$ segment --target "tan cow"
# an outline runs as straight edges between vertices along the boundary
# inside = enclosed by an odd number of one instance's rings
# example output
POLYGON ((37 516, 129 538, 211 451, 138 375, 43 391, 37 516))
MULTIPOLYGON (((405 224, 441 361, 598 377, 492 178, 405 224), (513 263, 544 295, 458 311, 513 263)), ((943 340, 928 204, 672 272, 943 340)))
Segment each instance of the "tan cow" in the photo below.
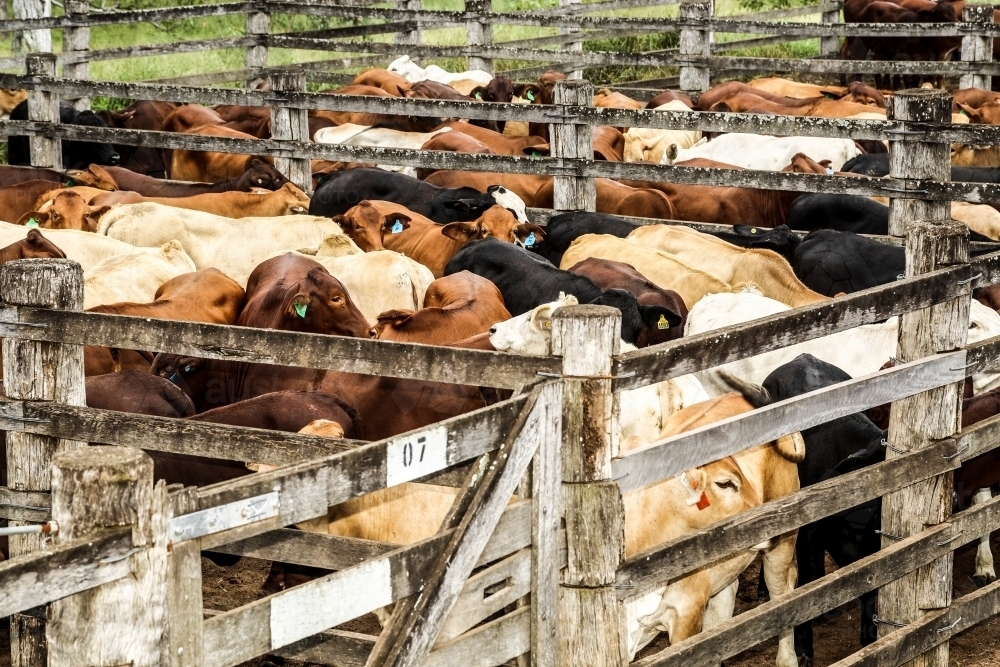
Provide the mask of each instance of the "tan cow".
MULTIPOLYGON (((624 161, 629 162, 635 162, 648 161, 660 164, 664 153, 672 144, 681 149, 690 148, 703 138, 702 132, 697 130, 667 130, 648 128, 630 128, 624 135, 625 140, 624 161)), ((682 101, 672 101, 655 108, 664 111, 690 111, 689 107, 682 101)))
POLYGON ((27 94, 25 89, 12 89, 0 88, 0 118, 7 118, 16 106, 27 99, 27 94))
POLYGON ((200 211, 230 218, 259 217, 272 217, 288 215, 308 214, 310 199, 304 192, 292 183, 287 183, 275 191, 258 189, 250 192, 232 192, 209 193, 185 197, 145 197, 134 192, 123 191, 108 193, 102 192, 93 197, 89 202, 95 207, 148 202, 158 203, 173 207, 200 211))
POLYGON ((110 257, 84 273, 84 308, 88 309, 107 304, 124 302, 141 303, 152 302, 161 286, 169 280, 183 274, 196 271, 195 264, 187 254, 179 241, 173 240, 162 245, 157 252, 136 252, 132 254, 110 257))
POLYGON ((95 207, 89 205, 85 199, 77 193, 69 190, 61 190, 53 197, 36 210, 26 213, 19 219, 18 224, 49 229, 73 229, 82 231, 93 232, 97 230, 101 216, 109 210, 111 206, 95 207))

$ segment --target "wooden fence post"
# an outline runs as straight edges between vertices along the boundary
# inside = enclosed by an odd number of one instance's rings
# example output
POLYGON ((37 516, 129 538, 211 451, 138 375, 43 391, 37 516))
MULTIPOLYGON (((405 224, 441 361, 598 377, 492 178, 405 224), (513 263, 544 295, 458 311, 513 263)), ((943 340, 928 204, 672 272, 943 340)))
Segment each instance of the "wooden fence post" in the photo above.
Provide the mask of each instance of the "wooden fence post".
MULTIPOLYGON (((307 142, 311 141, 308 126, 308 110, 271 105, 271 136, 273 140, 307 142)), ((312 191, 311 160, 307 158, 275 157, 275 168, 308 194, 312 191)), ((270 71, 267 75, 271 90, 277 93, 286 92, 306 92, 306 74, 303 68, 284 68, 270 71)))
MULTIPOLYGON (((836 58, 840 50, 840 38, 837 36, 820 37, 819 54, 820 58, 836 58)), ((837 2, 831 2, 822 6, 821 21, 823 25, 836 25, 840 20, 841 3, 837 2)))
MULTIPOLYGON (((582 53, 583 49, 583 41, 575 41, 564 45, 563 50, 567 53, 582 53)), ((579 80, 583 79, 583 69, 575 69, 565 73, 570 80, 579 80)), ((581 0, 559 0, 559 6, 565 8, 577 7, 581 4, 581 0)), ((582 32, 577 28, 564 28, 559 28, 559 34, 573 35, 582 32)), ((567 12, 562 16, 567 17, 573 17, 578 15, 575 13, 567 12)))
MULTIPOLYGON (((168 583, 167 598, 169 625, 168 659, 164 667, 199 667, 204 664, 202 575, 201 562, 201 539, 192 539, 172 545, 168 558, 168 583)), ((188 487, 170 495, 171 518, 198 511, 198 496, 196 487, 188 487)))
MULTIPOLYGON (((418 45, 422 43, 422 31, 418 20, 414 30, 398 32, 395 35, 395 44, 409 44, 418 45)), ((400 0, 396 6, 401 9, 418 11, 423 9, 422 0, 400 0)), ((415 63, 419 61, 418 57, 413 56, 412 59, 415 63)), ((471 40, 468 44, 472 45, 471 40)))
MULTIPOLYGON (((493 32, 491 24, 486 20, 482 19, 483 15, 492 13, 492 0, 466 0, 465 5, 466 12, 474 15, 466 21, 467 41, 470 48, 485 47, 493 47, 493 32)), ((478 50, 475 55, 470 55, 467 60, 467 66, 469 70, 480 70, 494 75, 495 67, 493 59, 480 57, 478 50)))
POLYGON ((576 306, 558 309, 552 319, 553 353, 563 357, 562 473, 563 505, 568 548, 568 561, 559 590, 559 667, 578 667, 582 665, 600 665, 604 667, 623 667, 627 664, 624 604, 617 600, 615 589, 616 572, 624 556, 624 507, 619 487, 611 478, 611 459, 618 453, 617 430, 617 396, 611 390, 611 359, 620 349, 621 313, 615 309, 599 306, 576 306))
MULTIPOLYGON (((563 105, 561 112, 563 123, 550 125, 551 148, 550 155, 555 158, 569 158, 593 160, 593 140, 591 126, 584 124, 575 124, 568 122, 575 118, 566 108, 570 106, 591 106, 593 102, 593 87, 588 81, 558 81, 555 85, 553 96, 555 105, 563 105)), ((596 211, 596 196, 595 183, 593 177, 578 175, 559 175, 559 171, 571 169, 572 165, 558 165, 554 177, 553 207, 557 210, 577 210, 596 211)))
MULTIPOLYGON (((19 340, 5 337, 2 342, 4 387, 7 398, 14 400, 46 400, 81 406, 85 405, 83 346, 19 340)), ((0 268, 0 301, 10 305, 81 311, 83 307, 83 275, 79 263, 63 259, 33 259, 10 262, 0 268)), ((6 434, 8 486, 16 491, 49 491, 51 483, 51 462, 56 452, 76 447, 84 447, 84 443, 9 430, 6 434)), ((11 617, 11 643, 12 667, 46 667, 45 624, 41 616, 17 614, 11 617)), ((40 536, 35 534, 9 536, 10 556, 22 555, 40 549, 40 536)), ((22 522, 11 521, 11 525, 28 525, 22 522)))
MULTIPOLYGON (((990 90, 992 83, 992 76, 981 74, 975 69, 977 64, 992 62, 993 37, 967 36, 962 38, 961 57, 962 61, 972 63, 972 70, 962 76, 960 82, 960 88, 978 88, 990 90)), ((967 5, 964 10, 962 17, 964 21, 979 26, 988 27, 993 25, 993 7, 989 5, 967 5)))
POLYGON ((263 79, 263 73, 259 71, 267 68, 268 48, 268 38, 270 26, 270 13, 264 9, 247 12, 245 31, 246 37, 254 39, 254 44, 245 47, 244 60, 244 68, 251 71, 245 81, 245 88, 255 88, 263 79))
POLYGON ((710 1, 702 0, 684 0, 680 5, 679 13, 682 24, 679 47, 680 78, 679 87, 683 92, 698 93, 708 90, 710 83, 710 71, 707 65, 700 60, 711 55, 711 43, 710 32, 707 24, 712 14, 712 5, 710 1))
POLYGON ((55 540, 60 543, 97 534, 109 527, 132 526, 133 550, 106 563, 130 558, 130 576, 54 602, 49 607, 48 639, 49 667, 77 667, 81 665, 129 665, 133 667, 159 667, 164 664, 166 617, 167 531, 166 492, 164 482, 154 486, 152 458, 139 449, 109 446, 94 446, 60 453, 54 458, 52 476, 53 498, 52 517, 60 526, 55 540))
MULTIPOLYGON (((935 216, 902 218, 894 199, 889 233, 906 235, 906 276, 910 277, 969 261, 969 232, 964 224, 949 220, 949 202, 922 202, 907 208, 935 216)), ((888 458, 929 446, 935 440, 953 435, 960 427, 963 382, 959 382, 895 402, 891 414, 886 454, 888 458)), ((879 589, 878 616, 887 622, 879 624, 880 637, 895 631, 895 623, 910 624, 927 611, 946 607, 951 603, 953 553, 941 558, 879 589)), ((947 473, 883 496, 882 514, 883 549, 950 517, 953 474, 947 473)), ((971 298, 966 295, 936 306, 901 316, 899 325, 897 357, 907 362, 940 352, 961 348, 966 342, 971 298)), ((921 142, 893 142, 890 159, 891 174, 950 181, 949 145, 921 142)), ((947 122, 950 112, 950 97, 943 91, 906 91, 897 95, 893 108, 896 119, 947 122)), ((947 641, 907 665, 945 667, 948 663, 947 641)))
MULTIPOLYGON (((28 89, 28 120, 52 123, 59 123, 59 96, 52 92, 28 89)), ((62 169, 61 140, 40 136, 31 136, 29 140, 30 150, 30 162, 32 166, 62 169)), ((33 53, 26 56, 26 68, 27 76, 54 77, 56 72, 56 55, 51 53, 33 53)))
MULTIPOLYGON (((63 53, 83 58, 90 50, 90 27, 79 27, 77 28, 66 28, 63 32, 63 53)), ((79 60, 73 63, 66 63, 63 67, 63 74, 64 78, 87 80, 89 76, 89 64, 87 60, 79 60)), ((65 8, 66 14, 86 17, 89 12, 89 0, 65 0, 65 8)), ((90 108, 90 100, 88 96, 70 100, 76 109, 83 110, 90 108)))
MULTIPOLYGON (((890 140, 890 177, 905 179, 926 179, 942 181, 950 181, 950 146, 946 143, 931 143, 918 140, 922 137, 913 134, 908 122, 950 122, 951 98, 944 90, 902 90, 896 93, 887 109, 888 118, 905 122, 902 132, 894 134, 894 139, 890 140)), ((950 218, 950 202, 944 201, 892 198, 892 188, 884 188, 890 195, 889 235, 905 236, 907 227, 913 220, 946 220, 950 218)))

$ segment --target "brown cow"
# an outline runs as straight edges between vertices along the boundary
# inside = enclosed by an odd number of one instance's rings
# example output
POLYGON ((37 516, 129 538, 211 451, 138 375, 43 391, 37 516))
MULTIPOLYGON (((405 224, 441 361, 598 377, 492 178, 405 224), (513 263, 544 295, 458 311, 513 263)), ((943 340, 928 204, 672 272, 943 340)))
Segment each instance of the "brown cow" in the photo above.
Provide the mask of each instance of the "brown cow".
POLYGON ((297 432, 314 421, 323 419, 334 422, 342 429, 343 437, 354 438, 356 434, 357 413, 353 407, 337 395, 323 392, 281 391, 266 394, 213 409, 187 418, 191 421, 196 421, 290 432, 297 432))
POLYGON ((14 89, 0 88, 0 116, 8 116, 16 106, 27 99, 27 92, 23 89, 14 89))
POLYGON ((261 139, 271 138, 271 112, 269 107, 255 107, 235 105, 218 105, 214 109, 225 121, 224 125, 231 129, 249 134, 261 139))
POLYGON ((105 213, 110 210, 111 206, 91 207, 84 198, 75 192, 65 190, 60 192, 51 201, 51 205, 42 210, 30 211, 22 215, 16 224, 35 226, 48 229, 75 229, 85 231, 96 232, 100 218, 105 213))
POLYGON ((688 311, 681 296, 674 291, 661 288, 650 281, 629 264, 596 258, 588 258, 569 268, 569 272, 588 277, 603 290, 614 289, 623 289, 635 295, 640 304, 666 307, 681 316, 681 322, 674 327, 659 326, 655 329, 647 326, 641 329, 636 344, 640 348, 674 340, 682 337, 688 311))
POLYGON ((411 214, 403 211, 384 213, 367 200, 363 200, 356 206, 350 209, 345 214, 333 216, 332 220, 340 225, 346 235, 364 252, 368 252, 385 249, 383 239, 386 234, 399 233, 410 227, 411 214))
POLYGON ((165 417, 181 418, 193 415, 195 411, 192 401, 174 384, 160 377, 136 370, 127 370, 122 372, 86 377, 86 405, 92 408, 165 417))
POLYGON ((48 180, 33 180, 0 187, 0 220, 12 223, 16 223, 26 214, 34 210, 36 201, 41 196, 61 186, 48 180))
POLYGON ((220 114, 212 109, 196 104, 188 104, 179 107, 169 114, 164 120, 160 130, 168 132, 190 133, 196 128, 208 125, 221 125, 226 122, 220 114))
MULTIPOLYGON (((269 163, 258 157, 252 156, 243 163, 244 170, 240 175, 213 183, 182 183, 166 181, 141 175, 119 167, 99 167, 91 164, 90 170, 102 170, 119 185, 121 190, 132 191, 147 197, 188 197, 203 194, 235 191, 248 192, 256 188, 271 190, 278 190, 289 181, 269 163)), ((69 174, 76 181, 78 172, 70 170, 69 174)))
POLYGON ((978 109, 983 105, 993 102, 1000 101, 1000 92, 986 90, 978 88, 968 88, 954 91, 952 94, 953 100, 953 104, 952 109, 953 113, 960 113, 962 105, 978 109))
POLYGON ((32 229, 27 234, 25 238, 5 247, 0 249, 0 265, 16 260, 23 259, 46 258, 66 258, 64 252, 47 239, 36 229, 32 229))
MULTIPOLYGON (((553 104, 555 82, 568 79, 565 74, 553 70, 549 70, 542 74, 537 83, 525 84, 518 84, 514 86, 514 94, 523 99, 528 99, 531 103, 545 104, 549 105, 553 104)), ((548 124, 541 123, 530 123, 528 127, 529 135, 539 136, 548 141, 548 124)))
POLYGON ((30 167, 6 165, 0 165, 0 187, 5 187, 34 180, 43 180, 59 184, 65 184, 68 180, 63 172, 52 169, 36 167, 30 167))
POLYGON ((103 193, 91 199, 91 205, 95 207, 148 202, 152 202, 184 209, 196 210, 231 218, 256 217, 272 217, 308 213, 309 197, 295 185, 289 182, 275 191, 206 193, 187 197, 145 197, 133 192, 125 192, 103 193))
MULTIPOLYGON (((606 126, 593 126, 592 131, 592 142, 595 159, 616 162, 624 161, 625 138, 621 131, 617 128, 606 126)), ((524 154, 534 156, 546 156, 550 154, 550 144, 541 144, 530 146, 524 149, 524 154)))
POLYGON ((470 172, 441 170, 430 175, 425 181, 433 185, 450 188, 471 187, 481 192, 485 192, 490 185, 499 184, 514 192, 523 200, 526 206, 539 206, 537 202, 537 194, 540 189, 551 181, 551 177, 525 174, 498 173, 488 172, 470 172))
POLYGON ((393 310, 380 314, 375 327, 379 338, 385 340, 436 345, 444 345, 487 332, 492 325, 511 318, 499 289, 489 280, 467 271, 462 271, 433 281, 427 289, 423 308, 417 311, 409 310, 393 310))
MULTIPOLYGON (((248 155, 191 150, 175 150, 171 156, 170 169, 170 178, 177 180, 204 182, 216 182, 239 177, 245 172, 254 157, 248 155)), ((254 136, 219 125, 204 125, 193 129, 188 133, 222 137, 256 140, 254 136)), ((257 159, 273 165, 273 159, 268 157, 257 157, 257 159)))
MULTIPOLYGON (((669 219, 675 219, 674 208, 669 197, 655 188, 639 185, 627 184, 609 179, 597 178, 595 182, 597 212, 624 216, 669 219)), ((545 184, 536 193, 534 206, 545 208, 552 208, 554 203, 553 181, 550 177, 545 184)))
POLYGON ((1000 99, 985 103, 977 108, 964 104, 959 104, 960 109, 963 114, 969 117, 970 123, 983 124, 1000 124, 1000 99))
POLYGON ((401 96, 400 90, 409 90, 411 85, 405 78, 393 72, 383 69, 369 69, 357 75, 351 83, 355 86, 361 85, 379 88, 394 96, 401 96))
MULTIPOLYGON (((510 137, 491 130, 474 125, 467 122, 456 121, 445 124, 455 131, 469 136, 484 144, 495 153, 501 155, 513 155, 532 154, 526 148, 547 144, 546 140, 539 136, 510 137)), ((453 133, 444 133, 438 136, 445 137, 453 133)))
POLYGON ((678 91, 668 90, 653 97, 646 105, 645 109, 655 109, 672 101, 680 101, 690 108, 694 108, 694 104, 690 96, 678 91))

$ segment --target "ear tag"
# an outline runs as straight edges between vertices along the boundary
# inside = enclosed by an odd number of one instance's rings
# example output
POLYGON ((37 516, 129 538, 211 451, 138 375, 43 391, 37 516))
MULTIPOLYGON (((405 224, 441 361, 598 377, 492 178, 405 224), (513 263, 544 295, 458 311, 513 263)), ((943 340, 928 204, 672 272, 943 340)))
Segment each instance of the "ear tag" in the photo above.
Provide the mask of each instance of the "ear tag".
POLYGON ((699 511, 703 510, 710 506, 710 501, 706 493, 703 491, 696 505, 699 511))
POLYGON ((532 157, 540 157, 542 156, 540 152, 539 151, 535 151, 533 150, 531 154, 532 157))
POLYGON ((524 247, 531 247, 535 245, 536 239, 534 232, 531 232, 526 239, 524 243, 524 247))
MULTIPOLYGON (((699 495, 698 486, 698 481, 690 479, 685 472, 680 474, 676 478, 682 485, 688 493, 688 497, 686 501, 687 505, 701 504, 704 498, 705 506, 707 506, 708 500, 703 490, 699 495)), ((703 510, 703 507, 698 508, 703 510)))
POLYGON ((664 315, 661 315, 657 323, 657 328, 661 330, 669 329, 669 324, 664 315))
POLYGON ((828 167, 826 169, 826 174, 828 175, 832 175, 835 173, 833 169, 834 168, 828 167))
POLYGON ((39 225, 37 221, 32 217, 31 216, 25 226, 29 228, 39 228, 39 225))
POLYGON ((526 92, 526 98, 530 101, 534 101, 535 98, 533 92, 529 90, 529 91, 526 92))
POLYGON ((477 92, 475 95, 475 99, 478 100, 482 100, 482 98, 481 93, 477 92))
POLYGON ((184 371, 185 373, 189 373, 191 369, 189 365, 188 365, 184 367, 184 371))
POLYGON ((959 113, 960 115, 964 116, 968 116, 968 115, 964 109, 960 108, 959 113))
POLYGON ((297 303, 293 304, 293 308, 297 315, 302 318, 305 318, 308 304, 297 303))
POLYGON ((398 219, 393 225, 391 229, 391 234, 397 234, 403 232, 404 228, 401 222, 398 219))
POLYGON ((65 188, 68 188, 73 186, 73 182, 71 181, 67 181, 64 185, 65 188))
POLYGON ((757 228, 751 228, 750 233, 752 234, 756 234, 757 232, 757 228))

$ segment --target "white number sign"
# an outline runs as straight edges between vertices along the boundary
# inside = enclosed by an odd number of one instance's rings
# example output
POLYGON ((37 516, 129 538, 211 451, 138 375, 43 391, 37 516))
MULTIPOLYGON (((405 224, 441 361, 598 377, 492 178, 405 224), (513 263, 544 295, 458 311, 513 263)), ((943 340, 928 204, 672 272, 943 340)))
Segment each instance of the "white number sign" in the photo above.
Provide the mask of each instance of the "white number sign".
POLYGON ((387 487, 414 480, 447 467, 447 432, 444 426, 416 435, 399 438, 392 441, 387 445, 387 487))

